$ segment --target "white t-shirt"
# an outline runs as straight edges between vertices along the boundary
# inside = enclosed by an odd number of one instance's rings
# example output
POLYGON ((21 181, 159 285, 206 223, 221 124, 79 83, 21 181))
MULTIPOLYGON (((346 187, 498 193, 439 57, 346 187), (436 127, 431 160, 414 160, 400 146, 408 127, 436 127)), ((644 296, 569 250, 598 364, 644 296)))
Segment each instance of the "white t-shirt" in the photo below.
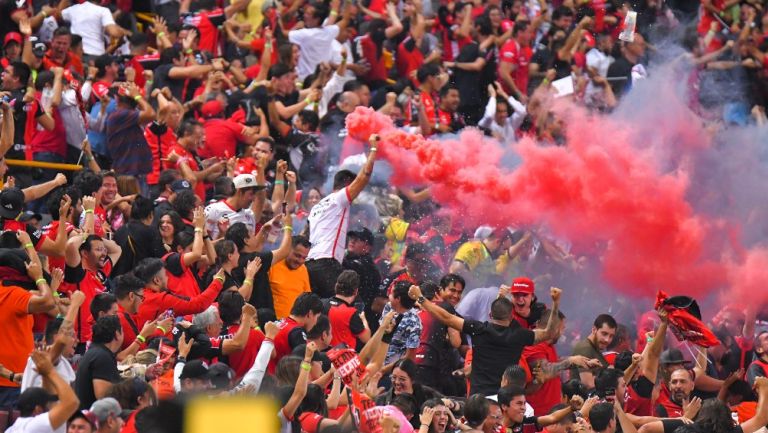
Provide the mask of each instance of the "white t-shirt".
POLYGON ((62 15, 63 19, 71 23, 71 30, 73 34, 78 34, 82 37, 83 49, 86 55, 97 56, 102 55, 106 53, 106 41, 105 28, 109 25, 115 24, 114 20, 110 12, 107 8, 94 4, 89 1, 88 1, 68 7, 62 11, 62 15))
POLYGON ((55 429, 51 425, 48 412, 46 412, 33 417, 18 418, 11 427, 4 431, 8 433, 65 433, 67 422, 62 423, 62 425, 55 429))
POLYGON ((312 246, 306 259, 333 258, 342 263, 345 250, 351 200, 348 187, 328 195, 313 207, 308 218, 310 229, 310 242, 312 246))
POLYGON ((308 28, 290 31, 288 35, 290 42, 300 46, 300 55, 297 67, 298 77, 302 80, 307 76, 314 72, 318 64, 322 62, 329 62, 332 58, 332 44, 339 33, 339 28, 336 24, 328 26, 315 28, 308 28))
MULTIPOLYGON (((30 357, 27 361, 23 375, 21 386, 21 392, 24 392, 27 388, 34 387, 42 387, 42 376, 36 371, 34 363, 30 357)), ((58 374, 66 383, 71 384, 76 380, 76 375, 70 363, 65 359, 61 358, 54 368, 58 374)))
POLYGON ((207 206, 204 211, 206 218, 206 229, 214 239, 218 237, 219 231, 217 224, 221 218, 225 217, 229 219, 229 225, 240 222, 245 224, 251 232, 255 229, 256 222, 253 211, 249 208, 244 208, 237 211, 230 206, 224 199, 207 206))

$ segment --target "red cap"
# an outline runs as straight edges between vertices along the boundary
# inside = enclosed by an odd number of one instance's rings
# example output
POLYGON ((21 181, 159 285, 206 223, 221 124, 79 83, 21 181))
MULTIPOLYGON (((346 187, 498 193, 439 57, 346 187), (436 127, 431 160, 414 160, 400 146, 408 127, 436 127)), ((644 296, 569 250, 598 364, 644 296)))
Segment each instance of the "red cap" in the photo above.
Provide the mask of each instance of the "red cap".
POLYGON ((596 44, 596 42, 594 37, 591 33, 587 33, 584 35, 584 39, 587 43, 587 44, 590 48, 594 48, 596 44))
POLYGON ((501 28, 503 32, 507 32, 508 31, 514 27, 514 21, 507 19, 506 19, 501 22, 501 28))
POLYGON ((23 39, 21 34, 17 32, 10 32, 8 33, 7 33, 4 39, 3 47, 5 47, 8 43, 13 42, 17 42, 20 46, 23 42, 23 39))
POLYGON ((510 289, 510 293, 519 293, 534 294, 535 287, 534 283, 530 278, 524 277, 519 277, 514 279, 510 289))
POLYGON ((109 89, 109 85, 102 81, 100 81, 93 84, 93 92, 95 96, 99 99, 103 97, 108 93, 109 89))
POLYGON ((208 118, 216 116, 223 112, 224 110, 223 104, 218 100, 214 99, 203 104, 201 111, 202 116, 208 118))

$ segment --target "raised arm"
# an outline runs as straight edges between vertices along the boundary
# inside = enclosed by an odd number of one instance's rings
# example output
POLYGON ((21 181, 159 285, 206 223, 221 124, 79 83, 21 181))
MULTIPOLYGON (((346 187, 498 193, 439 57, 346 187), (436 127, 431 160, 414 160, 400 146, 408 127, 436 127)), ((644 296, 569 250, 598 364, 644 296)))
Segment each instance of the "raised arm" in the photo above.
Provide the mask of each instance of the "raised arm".
POLYGON ((559 325, 559 304, 562 290, 558 288, 552 287, 550 290, 551 297, 553 302, 550 316, 545 330, 538 329, 534 330, 535 337, 534 340, 534 344, 550 339, 554 336, 559 325))
POLYGON ((256 310, 251 304, 245 304, 242 308, 241 320, 240 327, 232 339, 226 339, 222 344, 222 353, 225 355, 229 355, 241 351, 246 347, 248 340, 256 315, 256 310))
POLYGON ((51 290, 49 285, 43 277, 42 269, 39 262, 33 262, 25 264, 28 276, 34 281, 39 292, 30 298, 27 309, 29 314, 40 313, 45 313, 54 308, 56 304, 51 290))
POLYGON ((72 387, 62 379, 55 369, 51 360, 46 352, 37 350, 32 353, 31 357, 39 374, 43 377, 43 379, 52 385, 59 400, 48 412, 48 417, 51 429, 54 431, 58 430, 64 426, 69 418, 77 411, 80 403, 72 387))
POLYGON ((368 139, 371 146, 366 162, 358 173, 357 177, 352 182, 348 187, 348 191, 351 202, 359 195, 368 183, 372 174, 372 172, 376 156, 377 149, 377 145, 379 141, 379 135, 374 134, 368 139))
POLYGON ((740 425, 744 433, 752 433, 758 431, 768 423, 768 378, 764 377, 758 377, 755 382, 755 388, 758 394, 758 404, 755 416, 741 424, 740 425))
POLYGON ((640 363, 641 374, 647 378, 652 383, 656 383, 656 381, 660 356, 663 349, 668 325, 668 320, 667 311, 661 308, 658 313, 661 320, 661 322, 658 328, 654 334, 653 339, 646 347, 651 346, 647 350, 647 352, 640 363))
POLYGON ((57 229, 56 241, 53 241, 46 236, 39 247, 40 252, 48 256, 60 257, 64 255, 67 243, 66 222, 71 218, 72 204, 71 198, 65 194, 60 201, 59 214, 59 226, 57 229))
POLYGON ((13 144, 15 133, 15 127, 13 111, 7 102, 0 102, 0 109, 2 112, 3 118, 2 123, 0 126, 0 159, 4 156, 14 143, 13 144))
POLYGON ((203 253, 205 222, 206 222, 205 215, 202 207, 198 207, 193 212, 194 238, 191 251, 183 254, 182 259, 186 266, 190 266, 201 259, 203 253))
POLYGON ((457 330, 462 331, 464 324, 464 319, 448 312, 424 297, 419 286, 412 285, 409 289, 408 294, 420 307, 434 316, 439 321, 445 325, 457 330))
POLYGON ((293 393, 286 404, 282 409, 284 416, 289 419, 292 419, 295 413, 306 394, 307 390, 309 372, 311 369, 311 363, 312 357, 316 349, 316 346, 314 342, 309 342, 306 346, 305 356, 301 366, 299 375, 293 393))
POLYGON ((253 388, 254 392, 258 392, 271 357, 272 352, 274 349, 274 344, 273 340, 277 336, 279 329, 276 322, 268 322, 264 325, 266 337, 262 343, 258 353, 253 364, 243 378, 238 388, 249 386, 253 388))

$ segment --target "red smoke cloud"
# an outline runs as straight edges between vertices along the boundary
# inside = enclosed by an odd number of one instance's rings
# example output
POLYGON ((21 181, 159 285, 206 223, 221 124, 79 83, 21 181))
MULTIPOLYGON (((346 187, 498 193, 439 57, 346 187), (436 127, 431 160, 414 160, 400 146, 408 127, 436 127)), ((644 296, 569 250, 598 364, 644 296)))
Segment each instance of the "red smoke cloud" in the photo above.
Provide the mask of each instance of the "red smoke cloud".
MULTIPOLYGON (((506 151, 496 142, 485 138, 477 131, 464 131, 458 140, 433 141, 395 129, 389 118, 366 108, 359 108, 347 118, 349 136, 363 141, 373 133, 380 134, 379 156, 391 163, 393 170, 392 183, 396 185, 429 184, 436 201, 448 209, 468 226, 481 225, 535 227, 543 223, 556 235, 570 240, 578 251, 597 252, 602 259, 603 276, 609 284, 627 294, 652 297, 659 288, 674 294, 704 295, 727 284, 729 273, 720 256, 724 251, 707 243, 723 223, 696 214, 685 197, 689 179, 683 170, 662 173, 652 146, 632 146, 633 138, 642 137, 642 131, 605 117, 593 117, 580 110, 571 110, 563 114, 567 129, 567 147, 539 146, 528 138, 515 145, 522 162, 514 171, 501 168, 501 161, 506 151)), ((768 252, 752 259, 768 263, 768 252)), ((689 140, 703 135, 689 132, 683 135, 689 140)), ((754 283, 749 279, 741 284, 751 287, 754 283)), ((690 126, 677 126, 680 131, 690 126)), ((755 275, 756 280, 766 275, 755 275)))

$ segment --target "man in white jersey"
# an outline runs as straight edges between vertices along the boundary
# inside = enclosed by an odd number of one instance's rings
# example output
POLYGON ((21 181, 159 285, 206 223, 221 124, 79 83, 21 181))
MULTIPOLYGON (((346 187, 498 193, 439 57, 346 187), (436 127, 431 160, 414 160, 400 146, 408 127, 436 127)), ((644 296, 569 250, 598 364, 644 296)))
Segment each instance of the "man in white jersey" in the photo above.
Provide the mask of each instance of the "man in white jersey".
MULTIPOLYGON (((240 222, 244 223, 251 232, 255 230, 256 222, 261 216, 265 199, 264 190, 266 186, 264 181, 259 182, 256 177, 251 174, 242 174, 234 177, 234 194, 228 198, 211 204, 205 208, 206 224, 206 229, 212 239, 216 239, 225 233, 219 233, 219 224, 223 219, 227 219, 230 226, 235 223, 240 222)), ((264 177, 262 173, 259 177, 264 177)))
POLYGON ((379 137, 374 134, 369 139, 371 148, 366 162, 356 176, 348 170, 341 170, 334 177, 333 192, 316 204, 312 209, 308 219, 310 234, 311 247, 305 264, 309 273, 311 289, 322 298, 329 298, 334 296, 334 289, 337 278, 342 271, 341 263, 344 257, 351 204, 368 183, 373 169, 379 137))

